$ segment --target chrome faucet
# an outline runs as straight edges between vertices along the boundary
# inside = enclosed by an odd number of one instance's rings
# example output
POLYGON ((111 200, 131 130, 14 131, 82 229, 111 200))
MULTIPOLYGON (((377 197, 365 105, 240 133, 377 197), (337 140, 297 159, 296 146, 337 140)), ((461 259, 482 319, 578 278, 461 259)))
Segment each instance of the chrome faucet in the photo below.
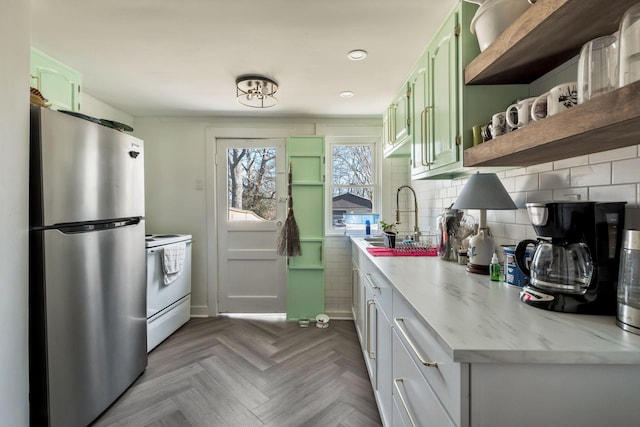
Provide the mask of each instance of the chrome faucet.
POLYGON ((414 240, 419 243, 421 234, 419 230, 418 223, 418 207, 416 194, 413 188, 407 185, 403 185, 397 189, 396 200, 396 224, 401 224, 400 217, 400 212, 414 212, 414 240), (399 205, 399 197, 400 193, 403 188, 407 188, 413 193, 414 203, 414 207, 413 211, 409 210, 400 210, 399 205))

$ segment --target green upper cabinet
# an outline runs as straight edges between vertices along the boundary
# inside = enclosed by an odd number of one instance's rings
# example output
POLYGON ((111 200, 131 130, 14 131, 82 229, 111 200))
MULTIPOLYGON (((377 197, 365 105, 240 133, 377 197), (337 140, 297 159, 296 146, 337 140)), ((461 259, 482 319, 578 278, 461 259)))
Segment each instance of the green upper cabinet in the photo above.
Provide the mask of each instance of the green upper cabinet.
POLYGON ((31 86, 37 88, 48 101, 53 109, 60 110, 80 111, 80 105, 82 77, 80 73, 48 56, 34 48, 31 48, 30 68, 31 80, 31 86))
POLYGON ((427 174, 432 170, 456 163, 458 159, 457 144, 459 140, 457 130, 458 124, 457 83, 455 71, 457 67, 457 14, 453 13, 448 19, 427 49, 416 66, 411 78, 410 83, 413 87, 414 100, 413 109, 414 120, 416 124, 412 149, 412 175, 427 174))
POLYGON ((412 128, 411 107, 413 103, 412 98, 412 90, 410 82, 405 82, 396 95, 385 116, 383 119, 385 123, 384 148, 384 157, 408 157, 410 153, 412 138, 412 128))
POLYGON ((428 116, 430 123, 428 127, 430 144, 428 144, 430 169, 438 169, 450 165, 458 161, 457 143, 459 142, 459 135, 457 131, 458 117, 457 91, 458 87, 456 78, 457 62, 457 12, 449 17, 431 45, 428 58, 431 78, 429 82, 431 95, 429 99, 431 103, 428 116))
POLYGON ((431 164, 431 154, 428 149, 431 139, 427 137, 429 128, 429 118, 431 102, 429 101, 430 93, 429 86, 430 76, 428 64, 429 54, 424 54, 411 75, 409 83, 412 87, 413 103, 411 113, 414 119, 414 138, 411 147, 412 170, 419 170, 428 171, 431 164))
POLYGON ((478 5, 463 1, 454 9, 430 43, 412 71, 409 83, 412 94, 411 100, 413 104, 410 110, 414 125, 414 135, 410 152, 412 160, 412 179, 440 179, 449 178, 469 173, 471 169, 462 167, 463 150, 473 145, 472 134, 472 127, 477 124, 487 124, 494 113, 505 110, 515 99, 527 97, 529 92, 527 85, 464 86, 463 80, 464 67, 480 53, 476 37, 470 33, 470 23, 478 5))

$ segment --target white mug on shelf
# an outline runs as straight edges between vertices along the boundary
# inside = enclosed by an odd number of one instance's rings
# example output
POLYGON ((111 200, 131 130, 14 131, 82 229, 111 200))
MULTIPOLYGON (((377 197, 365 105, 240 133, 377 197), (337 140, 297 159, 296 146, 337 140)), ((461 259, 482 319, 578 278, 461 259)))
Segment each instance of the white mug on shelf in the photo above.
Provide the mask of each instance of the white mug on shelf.
POLYGON ((535 97, 531 97, 519 101, 509 106, 506 111, 505 115, 507 124, 513 129, 514 129, 526 126, 529 122, 531 106, 536 99, 535 97))
POLYGON ((505 112, 498 112, 500 113, 493 114, 491 124, 491 133, 493 138, 505 134, 507 131, 506 116, 505 112))
POLYGON ((552 89, 536 98, 531 107, 531 115, 534 121, 557 114, 570 108, 577 105, 577 82, 569 82, 553 87, 552 89), (538 108, 539 104, 546 102, 547 106, 545 115, 540 114, 541 110, 538 108))

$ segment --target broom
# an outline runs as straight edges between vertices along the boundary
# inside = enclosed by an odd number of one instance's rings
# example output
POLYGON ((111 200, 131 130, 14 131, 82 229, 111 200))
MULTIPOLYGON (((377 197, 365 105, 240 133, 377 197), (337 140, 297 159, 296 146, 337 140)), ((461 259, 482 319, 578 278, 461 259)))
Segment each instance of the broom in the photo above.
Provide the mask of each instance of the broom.
POLYGON ((298 256, 302 254, 300 243, 299 227, 296 222, 293 210, 292 185, 292 166, 290 162, 289 166, 288 179, 288 211, 286 219, 278 239, 278 254, 282 256, 286 255, 290 257, 293 256, 298 256))

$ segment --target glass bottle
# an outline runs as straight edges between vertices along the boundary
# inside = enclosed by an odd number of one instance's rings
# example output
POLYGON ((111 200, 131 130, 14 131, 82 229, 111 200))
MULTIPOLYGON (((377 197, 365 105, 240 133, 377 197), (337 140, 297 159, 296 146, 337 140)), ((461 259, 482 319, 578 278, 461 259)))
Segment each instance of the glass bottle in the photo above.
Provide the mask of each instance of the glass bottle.
POLYGON ((500 264, 496 253, 494 252, 492 256, 492 257, 490 265, 490 279, 493 281, 498 281, 500 280, 501 270, 500 264))

